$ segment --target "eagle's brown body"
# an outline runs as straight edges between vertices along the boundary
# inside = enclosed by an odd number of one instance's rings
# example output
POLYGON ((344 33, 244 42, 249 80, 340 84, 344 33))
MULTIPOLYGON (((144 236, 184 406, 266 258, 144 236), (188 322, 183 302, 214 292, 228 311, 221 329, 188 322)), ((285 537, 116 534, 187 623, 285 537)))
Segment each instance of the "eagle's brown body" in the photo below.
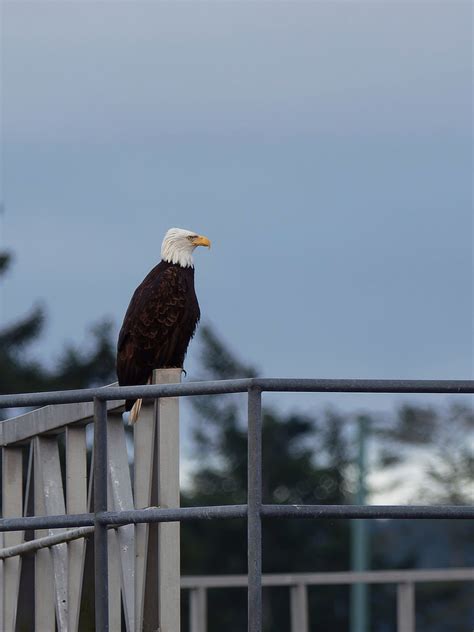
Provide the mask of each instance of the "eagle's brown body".
MULTIPOLYGON (((161 261, 146 277, 135 291, 125 316, 119 336, 117 358, 117 374, 120 385, 135 385, 146 384, 150 378, 153 370, 159 368, 182 367, 189 343, 194 333, 200 317, 200 311, 194 288, 194 268, 161 261)), ((131 410, 134 400, 126 400, 126 410, 131 410)))

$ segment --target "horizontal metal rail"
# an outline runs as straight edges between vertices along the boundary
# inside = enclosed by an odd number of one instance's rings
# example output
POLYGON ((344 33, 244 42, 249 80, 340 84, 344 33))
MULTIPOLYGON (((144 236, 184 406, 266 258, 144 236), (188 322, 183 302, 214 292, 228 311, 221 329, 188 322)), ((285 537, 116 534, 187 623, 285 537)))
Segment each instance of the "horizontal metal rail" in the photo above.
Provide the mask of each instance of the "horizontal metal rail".
MULTIPOLYGON (((379 584, 409 582, 418 583, 427 582, 461 581, 474 581, 474 568, 449 568, 445 569, 430 569, 416 570, 410 569, 355 572, 350 571, 342 572, 294 573, 262 574, 262 586, 294 586, 302 584, 309 585, 344 585, 362 583, 379 584)), ((185 589, 200 588, 212 589, 218 588, 247 587, 248 583, 247 575, 225 575, 183 576, 181 582, 181 587, 185 589)))
POLYGON ((474 519, 474 506, 448 505, 431 506, 421 505, 402 506, 392 505, 272 505, 262 505, 262 513, 263 517, 280 518, 319 518, 332 519, 336 518, 361 519, 366 518, 379 519, 474 519))
MULTIPOLYGON (((13 546, 0 549, 0 559, 5 559, 34 552, 38 550, 92 535, 95 530, 94 526, 82 526, 32 540, 13 546)), ((128 512, 108 512, 104 514, 98 514, 98 522, 110 528, 117 528, 126 524, 137 524, 145 522, 176 522, 176 510, 166 509, 154 514, 150 512, 157 508, 147 508, 143 510, 139 510, 128 512), (149 515, 151 515, 151 520, 145 520, 149 515)), ((247 516, 247 505, 232 506, 193 508, 184 508, 184 518, 180 516, 179 521, 184 520, 221 518, 241 518, 247 516), (217 516, 216 509, 220 510, 217 516)), ((90 522, 94 523, 94 513, 80 516, 82 521, 85 516, 90 516, 90 522)), ((64 515, 50 517, 56 519, 63 519, 64 515)), ((75 515, 68 515, 69 519, 75 515)), ((2 529, 6 531, 10 529, 2 529)))
POLYGON ((90 389, 16 395, 0 396, 0 407, 26 407, 50 404, 0 423, 0 445, 5 446, 23 443, 42 433, 59 432, 67 425, 91 423, 93 416, 93 397, 107 400, 107 408, 109 412, 122 410, 124 398, 133 393, 132 399, 144 394, 148 397, 166 397, 234 393, 246 392, 253 385, 262 392, 301 392, 404 393, 408 392, 429 393, 468 393, 474 389, 474 381, 390 380, 330 380, 308 379, 255 379, 244 379, 174 384, 147 385, 131 387, 119 387, 115 384, 95 389, 90 389))
POLYGON ((89 527, 81 527, 31 540, 20 544, 0 549, 0 560, 23 555, 35 552, 43 548, 48 548, 55 545, 76 540, 77 539, 87 537, 94 533, 94 526, 89 527))
MULTIPOLYGON (((247 505, 230 505, 228 506, 193 507, 184 507, 173 509, 163 508, 134 510, 119 512, 101 512, 97 514, 97 522, 104 525, 119 526, 127 524, 186 521, 200 519, 225 518, 242 518, 247 516, 247 505)), ((0 519, 0 531, 10 531, 36 529, 63 528, 94 525, 94 512, 85 514, 74 514, 50 516, 33 516, 18 518, 6 518, 0 519)))
MULTIPOLYGON (((468 519, 474 519, 474 506, 407 506, 375 505, 365 506, 343 505, 262 505, 261 510, 262 517, 279 518, 324 519, 468 519)), ((220 506, 145 509, 116 512, 100 512, 97 516, 97 522, 104 525, 121 526, 128 524, 170 522, 181 522, 193 520, 211 519, 246 518, 248 512, 247 505, 226 505, 220 506)), ((4 518, 0 519, 0 531, 16 531, 58 528, 85 527, 94 525, 94 512, 85 514, 77 514, 4 518)))
MULTIPOLYGON (((474 568, 453 568, 449 569, 389 570, 354 572, 355 571, 335 572, 273 574, 261 574, 261 585, 266 588, 281 587, 288 588, 290 595, 290 632, 310 632, 310 614, 308 604, 308 588, 313 586, 373 584, 378 585, 394 584, 396 588, 397 622, 396 626, 397 632, 415 632, 415 586, 420 583, 453 582, 474 582, 474 568)), ((251 589, 247 575, 228 575, 208 576, 184 576, 181 580, 181 590, 189 591, 190 617, 189 632, 205 632, 208 628, 207 603, 207 594, 210 589, 251 589)))
POLYGON ((474 394, 474 380, 384 380, 362 379, 321 379, 267 378, 250 378, 230 380, 193 382, 179 384, 105 387, 88 389, 5 395, 0 395, 0 408, 9 408, 39 406, 51 404, 90 402, 96 399, 117 401, 125 399, 148 398, 243 393, 254 387, 263 392, 308 392, 361 393, 403 393, 474 394))

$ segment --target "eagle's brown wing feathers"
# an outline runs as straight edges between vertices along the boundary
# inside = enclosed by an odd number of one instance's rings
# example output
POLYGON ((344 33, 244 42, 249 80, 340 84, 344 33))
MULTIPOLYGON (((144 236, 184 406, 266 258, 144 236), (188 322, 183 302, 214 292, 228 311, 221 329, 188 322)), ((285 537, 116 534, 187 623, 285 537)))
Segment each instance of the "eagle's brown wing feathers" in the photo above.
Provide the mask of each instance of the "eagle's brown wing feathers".
MULTIPOLYGON (((145 384, 151 376, 153 369, 158 368, 182 366, 188 345, 199 319, 199 308, 194 291, 193 271, 160 262, 147 276, 135 292, 126 313, 118 341, 117 370, 120 385, 145 384)), ((126 409, 129 410, 133 402, 127 402, 126 409)))

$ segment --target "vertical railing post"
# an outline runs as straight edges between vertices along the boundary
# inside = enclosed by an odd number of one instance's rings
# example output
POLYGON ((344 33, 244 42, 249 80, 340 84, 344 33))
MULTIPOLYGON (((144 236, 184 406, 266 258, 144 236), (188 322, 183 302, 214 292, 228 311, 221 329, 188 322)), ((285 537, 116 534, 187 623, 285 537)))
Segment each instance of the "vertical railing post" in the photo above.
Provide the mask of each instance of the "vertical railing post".
MULTIPOLYGON (((356 571, 366 571, 369 567, 369 524, 367 520, 359 519, 350 521, 351 533, 351 570, 356 571)), ((370 627, 369 596, 369 584, 358 582, 351 585, 350 632, 366 632, 370 627)), ((366 504, 367 491, 366 487, 367 467, 367 443, 369 424, 367 416, 362 415, 357 418, 358 428, 358 464, 358 486, 355 503, 361 506, 366 504)))
POLYGON ((95 614, 96 630, 102 632, 108 632, 109 628, 108 597, 108 558, 107 535, 107 526, 98 521, 98 514, 107 511, 107 474, 108 470, 107 453, 107 408, 106 401, 94 398, 94 466, 93 470, 94 482, 94 560, 95 566, 94 570, 95 588, 95 614))
POLYGON ((196 587, 190 589, 190 632, 207 632, 207 602, 206 587, 196 587))
MULTIPOLYGON (((55 597, 53 568, 50 548, 36 551, 34 563, 35 621, 34 630, 54 630, 56 625, 55 614, 55 597)), ((43 437, 37 435, 33 440, 34 448, 34 515, 46 515, 44 487, 45 476, 42 471, 43 461, 41 457, 41 447, 43 437)), ((39 529, 35 531, 35 538, 47 536, 50 532, 46 529, 39 529)))
POLYGON ((291 626, 291 632, 309 632, 308 610, 307 593, 307 588, 305 584, 299 584, 290 587, 290 604, 291 626))
POLYGON ((261 523, 262 489, 262 426, 261 403, 261 390, 255 386, 248 389, 248 632, 261 632, 262 626, 262 546, 261 523))
POLYGON ((415 595, 413 582, 406 582, 397 584, 397 632, 415 632, 415 595))
MULTIPOLYGON (((67 426, 66 431, 66 507, 68 514, 88 512, 87 495, 87 455, 86 432, 85 427, 67 426)), ((68 543, 68 632, 77 632, 79 628, 79 618, 81 602, 86 544, 82 538, 68 543)))
MULTIPOLYGON (((36 630, 45 630, 54 629, 56 620, 57 629, 62 632, 68 628, 68 574, 67 545, 63 543, 54 546, 47 550, 36 575, 36 603, 41 605, 41 611, 37 609, 38 616, 36 626, 36 630), (47 582, 48 589, 44 588, 47 582)), ((43 515, 65 515, 65 504, 58 442, 56 436, 39 436, 35 437, 35 509, 43 515)), ((64 531, 63 530, 49 529, 44 531, 45 536, 64 531)), ((38 551, 35 564, 35 570, 38 565, 39 556, 42 552, 38 551)))
MULTIPOLYGON (((135 525, 135 630, 152 630, 158 628, 158 569, 157 571, 158 523, 140 523, 135 525)), ((143 509, 150 506, 158 506, 157 491, 157 466, 156 431, 158 402, 149 404, 145 401, 142 406, 139 420, 133 425, 134 443, 134 500, 136 509, 143 509)))

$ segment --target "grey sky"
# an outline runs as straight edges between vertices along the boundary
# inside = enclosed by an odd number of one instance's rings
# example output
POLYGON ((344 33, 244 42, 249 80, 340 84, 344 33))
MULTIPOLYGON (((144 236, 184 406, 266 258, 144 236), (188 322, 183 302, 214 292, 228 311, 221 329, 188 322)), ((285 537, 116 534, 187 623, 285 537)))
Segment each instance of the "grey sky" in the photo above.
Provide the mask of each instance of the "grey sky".
POLYGON ((214 249, 196 254, 197 284, 203 314, 244 358, 258 365, 267 376, 465 378, 472 376, 472 6, 470 2, 318 3, 133 3, 4 2, 2 9, 3 188, 7 209, 4 243, 16 253, 16 264, 4 288, 3 320, 14 319, 40 297, 47 304, 51 323, 41 353, 54 354, 65 339, 85 339, 85 325, 108 313, 119 324, 133 289, 158 258, 164 230, 175 224, 210 236, 214 249))

